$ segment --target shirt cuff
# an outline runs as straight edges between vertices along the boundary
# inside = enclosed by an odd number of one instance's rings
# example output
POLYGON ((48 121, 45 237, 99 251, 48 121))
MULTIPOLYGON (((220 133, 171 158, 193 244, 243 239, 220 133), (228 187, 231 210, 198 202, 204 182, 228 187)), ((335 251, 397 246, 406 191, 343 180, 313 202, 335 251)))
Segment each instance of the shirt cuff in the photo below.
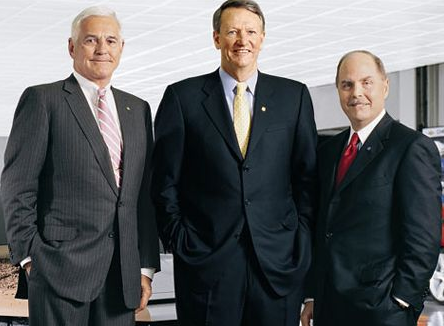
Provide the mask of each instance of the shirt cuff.
POLYGON ((305 304, 309 302, 314 302, 314 298, 305 298, 304 300, 304 304, 305 304))
POLYGON ((24 269, 26 267, 24 267, 27 263, 31 262, 31 257, 29 256, 27 257, 20 262, 20 266, 24 269))
POLYGON ((152 280, 154 279, 155 268, 141 268, 141 274, 145 276, 146 276, 152 280))
POLYGON ((408 308, 410 305, 410 304, 406 302, 401 299, 400 299, 395 296, 392 297, 404 308, 408 308))

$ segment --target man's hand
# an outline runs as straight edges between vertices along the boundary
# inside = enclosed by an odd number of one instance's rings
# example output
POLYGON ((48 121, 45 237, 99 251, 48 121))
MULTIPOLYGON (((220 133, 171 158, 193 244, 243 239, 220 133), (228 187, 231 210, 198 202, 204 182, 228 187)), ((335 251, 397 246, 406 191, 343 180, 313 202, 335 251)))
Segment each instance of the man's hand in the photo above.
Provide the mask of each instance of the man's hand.
POLYGON ((31 262, 29 262, 25 264, 24 267, 25 270, 28 277, 29 277, 31 270, 31 262))
POLYGON ((301 314, 301 320, 302 326, 310 326, 310 322, 313 318, 313 310, 314 302, 312 301, 305 303, 305 304, 304 308, 301 314))
POLYGON ((152 280, 146 276, 145 275, 141 275, 141 298, 140 305, 136 310, 135 312, 138 313, 146 308, 148 301, 152 294, 152 289, 151 284, 152 280))

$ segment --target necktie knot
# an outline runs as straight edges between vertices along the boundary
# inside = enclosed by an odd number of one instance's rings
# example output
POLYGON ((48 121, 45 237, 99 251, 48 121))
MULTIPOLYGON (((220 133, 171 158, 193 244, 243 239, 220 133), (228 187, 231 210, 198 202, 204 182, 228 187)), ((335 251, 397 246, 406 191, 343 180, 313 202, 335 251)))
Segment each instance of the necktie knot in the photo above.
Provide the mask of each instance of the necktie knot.
POLYGON ((236 91, 236 95, 241 97, 244 96, 245 92, 247 88, 247 84, 244 82, 239 82, 241 83, 237 83, 236 91))
POLYGON ((100 88, 100 90, 99 88, 97 92, 99 97, 100 98, 101 98, 105 97, 106 93, 106 89, 104 88, 100 88))
POLYGON ((357 146, 357 144, 358 144, 360 140, 358 134, 355 132, 352 136, 351 141, 350 139, 350 144, 355 145, 353 146, 357 146))

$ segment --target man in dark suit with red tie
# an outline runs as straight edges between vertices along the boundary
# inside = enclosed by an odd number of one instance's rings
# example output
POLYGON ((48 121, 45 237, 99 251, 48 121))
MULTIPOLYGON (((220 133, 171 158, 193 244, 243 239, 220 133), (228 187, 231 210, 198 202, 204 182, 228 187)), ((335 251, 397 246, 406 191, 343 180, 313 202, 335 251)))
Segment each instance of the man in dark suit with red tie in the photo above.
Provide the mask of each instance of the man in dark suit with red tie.
POLYGON ((307 326, 313 317, 315 326, 415 326, 423 307, 423 303, 427 293, 429 280, 435 268, 440 247, 441 211, 440 159, 435 145, 429 138, 395 121, 385 112, 384 103, 389 91, 389 85, 383 64, 379 58, 367 51, 353 51, 345 55, 338 64, 336 82, 342 108, 350 121, 351 127, 325 143, 319 149, 320 204, 316 227, 314 258, 309 277, 306 304, 301 318, 303 326, 307 326))
POLYGON ((311 251, 310 227, 315 204, 316 132, 311 101, 307 87, 299 82, 262 73, 257 70, 257 59, 265 35, 263 14, 256 2, 248 0, 228 0, 213 15, 214 44, 221 54, 221 67, 213 73, 184 80, 167 87, 157 114, 155 126, 156 143, 154 152, 153 189, 161 235, 166 246, 173 250, 178 320, 181 326, 218 325, 295 326, 299 324, 300 304, 303 279, 309 266, 311 251))
POLYGON ((144 310, 151 294, 151 280, 155 271, 159 269, 159 254, 155 218, 149 199, 150 168, 152 149, 152 136, 150 107, 146 101, 111 86, 111 77, 119 62, 124 44, 119 23, 114 12, 106 7, 90 7, 81 12, 74 20, 68 49, 73 61, 74 72, 69 78, 54 83, 29 87, 19 101, 5 154, 5 163, 1 181, 1 198, 4 205, 7 235, 12 263, 27 269, 29 317, 31 326, 69 325, 122 326, 135 324, 135 310, 144 310))

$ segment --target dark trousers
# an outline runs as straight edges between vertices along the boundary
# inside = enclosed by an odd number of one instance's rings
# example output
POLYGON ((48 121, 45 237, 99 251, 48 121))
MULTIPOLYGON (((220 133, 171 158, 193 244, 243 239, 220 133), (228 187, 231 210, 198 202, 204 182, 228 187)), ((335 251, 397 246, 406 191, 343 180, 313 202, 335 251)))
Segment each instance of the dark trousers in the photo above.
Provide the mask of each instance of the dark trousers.
POLYGON ((57 296, 47 283, 40 278, 37 271, 31 270, 28 287, 29 322, 30 326, 62 326, 66 325, 79 326, 118 326, 135 325, 135 314, 133 310, 126 308, 123 298, 120 265, 117 248, 116 248, 104 287, 97 298, 91 302, 79 302, 57 296))
POLYGON ((251 245, 250 236, 241 237, 238 251, 233 255, 230 266, 220 266, 226 271, 211 289, 204 291, 196 292, 185 275, 181 275, 180 270, 175 274, 176 290, 176 304, 179 326, 198 326, 202 325, 223 326, 298 326, 301 306, 301 290, 297 289, 285 297, 280 297, 274 292, 260 269, 258 262, 251 245))
POLYGON ((417 315, 412 307, 405 309, 401 309, 389 292, 378 304, 373 306, 360 304, 356 301, 346 301, 334 288, 329 280, 327 280, 323 295, 322 305, 317 307, 315 298, 315 313, 314 326, 408 326, 416 326, 419 315, 417 315))

